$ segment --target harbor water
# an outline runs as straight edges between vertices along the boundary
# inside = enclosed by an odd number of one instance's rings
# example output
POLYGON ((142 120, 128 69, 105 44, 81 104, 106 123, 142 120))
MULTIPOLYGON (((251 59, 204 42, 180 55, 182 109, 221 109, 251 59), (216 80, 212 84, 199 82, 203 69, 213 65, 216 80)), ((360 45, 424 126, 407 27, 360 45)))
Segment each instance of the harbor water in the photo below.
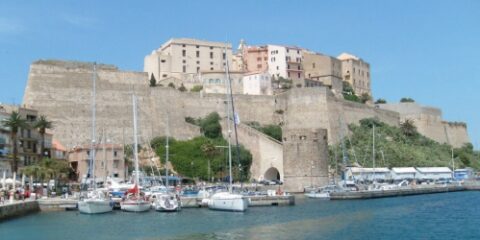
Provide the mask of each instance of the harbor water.
POLYGON ((163 213, 152 211, 145 213, 130 213, 118 211, 99 215, 88 215, 80 214, 76 211, 58 212, 44 212, 7 221, 0 222, 0 239, 10 240, 19 239, 68 239, 77 240, 94 239, 98 240, 115 239, 135 239, 142 240, 165 239, 480 239, 480 192, 468 191, 403 197, 362 200, 328 201, 298 197, 295 206, 267 207, 252 207, 243 213, 222 212, 205 209, 184 209, 176 213, 163 213))

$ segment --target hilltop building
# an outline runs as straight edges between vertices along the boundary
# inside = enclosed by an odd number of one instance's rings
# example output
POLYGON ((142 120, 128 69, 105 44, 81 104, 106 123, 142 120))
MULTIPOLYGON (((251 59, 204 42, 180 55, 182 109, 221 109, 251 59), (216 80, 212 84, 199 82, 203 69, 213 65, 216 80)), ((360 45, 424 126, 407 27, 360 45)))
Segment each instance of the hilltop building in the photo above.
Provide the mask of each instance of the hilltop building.
MULTIPOLYGON (((342 79, 342 62, 337 58, 309 51, 303 51, 303 60, 304 58, 303 66, 305 73, 305 77, 310 80, 321 83, 323 86, 327 86, 331 89, 334 94, 341 95, 343 90, 342 79)), ((307 83, 307 88, 309 85, 307 83)))
POLYGON ((370 64, 366 62, 362 59, 356 56, 346 53, 342 53, 337 57, 342 63, 342 71, 343 81, 348 82, 352 86, 354 91, 356 95, 360 96, 364 94, 368 94, 368 95, 372 96, 371 90, 370 71, 370 64))

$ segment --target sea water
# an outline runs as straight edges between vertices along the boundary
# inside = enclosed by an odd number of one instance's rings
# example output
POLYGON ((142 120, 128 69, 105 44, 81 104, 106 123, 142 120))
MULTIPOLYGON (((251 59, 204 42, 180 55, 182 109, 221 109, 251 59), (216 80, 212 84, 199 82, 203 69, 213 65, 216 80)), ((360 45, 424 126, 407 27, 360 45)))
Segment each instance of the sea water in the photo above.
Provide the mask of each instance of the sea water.
POLYGON ((301 196, 297 197, 295 206, 265 207, 252 207, 243 213, 222 212, 205 209, 184 209, 180 212, 166 213, 152 211, 144 213, 134 213, 115 211, 111 213, 96 215, 85 215, 75 211, 65 212, 44 212, 7 221, 0 223, 0 240, 29 239, 68 239, 77 240, 136 239, 140 240, 167 239, 480 239, 480 192, 455 192, 447 193, 391 198, 343 201, 329 201, 314 199, 307 199, 301 196))

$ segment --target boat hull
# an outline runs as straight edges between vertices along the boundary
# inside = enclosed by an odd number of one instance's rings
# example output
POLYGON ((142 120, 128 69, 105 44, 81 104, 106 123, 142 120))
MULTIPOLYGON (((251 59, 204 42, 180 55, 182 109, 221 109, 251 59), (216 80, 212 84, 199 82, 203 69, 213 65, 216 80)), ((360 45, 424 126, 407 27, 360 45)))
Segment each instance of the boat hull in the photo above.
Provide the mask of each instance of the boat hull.
POLYGON ((96 214, 105 213, 113 211, 113 205, 110 201, 106 200, 92 200, 86 199, 88 200, 83 200, 78 202, 78 208, 79 212, 87 214, 96 214))
POLYGON ((150 203, 147 201, 125 201, 120 203, 121 209, 121 210, 131 212, 142 212, 149 211, 151 207, 150 203))
POLYGON ((324 192, 312 192, 308 193, 305 193, 305 197, 306 196, 310 198, 324 199, 326 200, 330 199, 330 193, 324 192))
POLYGON ((229 211, 233 211, 242 212, 247 210, 248 206, 248 198, 243 197, 242 195, 226 193, 218 193, 213 195, 210 199, 208 203, 208 207, 213 210, 229 211))

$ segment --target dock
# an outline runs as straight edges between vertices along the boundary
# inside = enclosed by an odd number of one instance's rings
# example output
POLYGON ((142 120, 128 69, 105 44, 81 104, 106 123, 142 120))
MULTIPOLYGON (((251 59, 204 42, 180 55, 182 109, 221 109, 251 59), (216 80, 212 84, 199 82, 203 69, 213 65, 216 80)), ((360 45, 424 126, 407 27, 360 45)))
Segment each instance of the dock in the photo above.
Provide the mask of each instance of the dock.
POLYGON ((453 192, 471 190, 475 190, 468 187, 455 185, 446 185, 444 186, 424 186, 408 187, 396 189, 388 190, 376 190, 360 191, 342 192, 338 192, 330 193, 330 200, 344 200, 365 199, 380 198, 393 197, 426 194, 442 193, 449 192, 453 192))
POLYGON ((39 208, 42 211, 63 211, 75 209, 77 208, 78 199, 53 198, 47 198, 43 199, 39 199, 37 200, 39 208))
MULTIPOLYGON (((295 195, 279 195, 273 196, 261 195, 256 196, 247 196, 250 200, 249 207, 266 206, 278 206, 295 205, 295 195)), ((193 197, 180 197, 182 204, 182 208, 191 208, 208 207, 203 203, 201 198, 193 197)))
POLYGON ((40 210, 37 201, 33 200, 24 200, 19 201, 15 201, 11 202, 7 201, 3 204, 0 205, 0 221, 9 219, 38 212, 40 210))

